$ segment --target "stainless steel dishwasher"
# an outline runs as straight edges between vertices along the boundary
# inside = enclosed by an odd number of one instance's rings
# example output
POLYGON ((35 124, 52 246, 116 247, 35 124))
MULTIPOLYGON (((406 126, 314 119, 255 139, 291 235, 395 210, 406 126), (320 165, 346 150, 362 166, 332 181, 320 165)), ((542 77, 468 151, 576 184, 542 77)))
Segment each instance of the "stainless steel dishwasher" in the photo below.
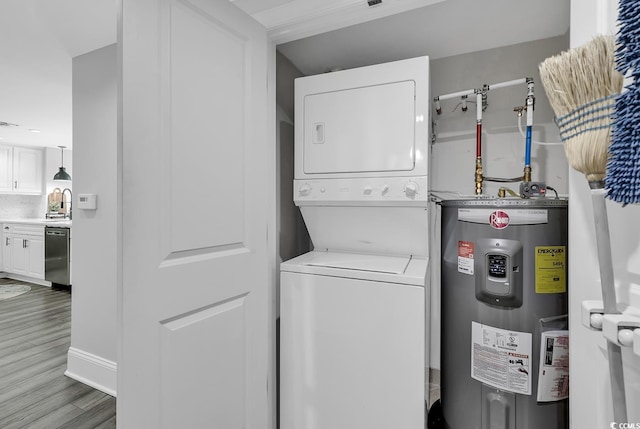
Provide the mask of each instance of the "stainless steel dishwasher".
POLYGON ((52 282, 52 285, 57 285, 70 286, 70 232, 69 228, 47 226, 45 229, 45 280, 52 282))

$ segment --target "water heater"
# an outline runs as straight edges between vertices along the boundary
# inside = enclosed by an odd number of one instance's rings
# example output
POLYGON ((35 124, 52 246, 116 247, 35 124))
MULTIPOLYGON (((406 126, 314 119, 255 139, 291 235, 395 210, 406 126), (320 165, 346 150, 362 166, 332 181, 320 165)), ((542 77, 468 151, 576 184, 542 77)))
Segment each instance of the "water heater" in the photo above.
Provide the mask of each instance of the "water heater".
POLYGON ((568 309, 567 280, 567 200, 525 199, 479 200, 451 200, 442 202, 442 322, 441 407, 445 428, 508 429, 568 429, 568 336, 567 313, 568 309))

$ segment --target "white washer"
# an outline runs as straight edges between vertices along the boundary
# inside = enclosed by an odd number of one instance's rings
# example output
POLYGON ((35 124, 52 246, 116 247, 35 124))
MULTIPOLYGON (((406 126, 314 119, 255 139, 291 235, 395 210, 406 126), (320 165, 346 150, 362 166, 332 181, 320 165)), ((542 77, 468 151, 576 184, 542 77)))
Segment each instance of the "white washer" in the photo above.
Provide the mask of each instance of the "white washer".
POLYGON ((355 429, 424 428, 426 345, 428 341, 427 321, 429 304, 425 283, 428 261, 422 258, 381 256, 334 252, 311 252, 286 262, 281 267, 281 408, 281 429, 355 429))

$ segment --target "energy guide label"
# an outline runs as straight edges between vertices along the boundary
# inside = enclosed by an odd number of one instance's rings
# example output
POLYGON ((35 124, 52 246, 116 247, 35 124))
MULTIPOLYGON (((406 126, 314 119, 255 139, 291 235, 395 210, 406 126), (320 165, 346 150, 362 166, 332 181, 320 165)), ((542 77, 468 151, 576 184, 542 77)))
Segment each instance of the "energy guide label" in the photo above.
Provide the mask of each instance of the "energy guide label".
POLYGON ((521 394, 531 395, 531 367, 532 337, 531 333, 512 331, 496 328, 476 322, 472 322, 471 374, 472 378, 498 389, 521 394))
POLYGON ((465 274, 474 275, 474 242, 458 241, 458 271, 465 274))
POLYGON ((562 293, 566 292, 566 246, 535 246, 535 292, 539 294, 543 294, 562 293))

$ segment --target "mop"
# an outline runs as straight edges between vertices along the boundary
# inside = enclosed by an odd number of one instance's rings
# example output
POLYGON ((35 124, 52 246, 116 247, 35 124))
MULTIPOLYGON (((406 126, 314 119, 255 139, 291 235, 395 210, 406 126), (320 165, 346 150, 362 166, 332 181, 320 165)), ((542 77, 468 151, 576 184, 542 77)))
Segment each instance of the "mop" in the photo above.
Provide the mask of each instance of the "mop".
POLYGON ((636 0, 620 0, 618 20, 620 26, 617 38, 616 65, 619 72, 628 76, 632 81, 625 86, 625 90, 616 100, 609 161, 607 165, 606 185, 609 198, 625 205, 631 203, 640 203, 640 49, 640 2, 636 0))
MULTIPOLYGON (((568 161, 572 168, 585 174, 591 191, 594 215, 597 248, 604 310, 605 314, 618 314, 609 232, 605 200, 605 180, 609 145, 611 138, 611 125, 616 97, 621 92, 623 77, 615 68, 615 44, 613 36, 600 36, 586 44, 545 60, 539 67, 542 83, 555 114, 568 161)), ((614 419, 618 422, 627 422, 621 350, 619 345, 607 341, 607 347, 613 404, 614 419)))

